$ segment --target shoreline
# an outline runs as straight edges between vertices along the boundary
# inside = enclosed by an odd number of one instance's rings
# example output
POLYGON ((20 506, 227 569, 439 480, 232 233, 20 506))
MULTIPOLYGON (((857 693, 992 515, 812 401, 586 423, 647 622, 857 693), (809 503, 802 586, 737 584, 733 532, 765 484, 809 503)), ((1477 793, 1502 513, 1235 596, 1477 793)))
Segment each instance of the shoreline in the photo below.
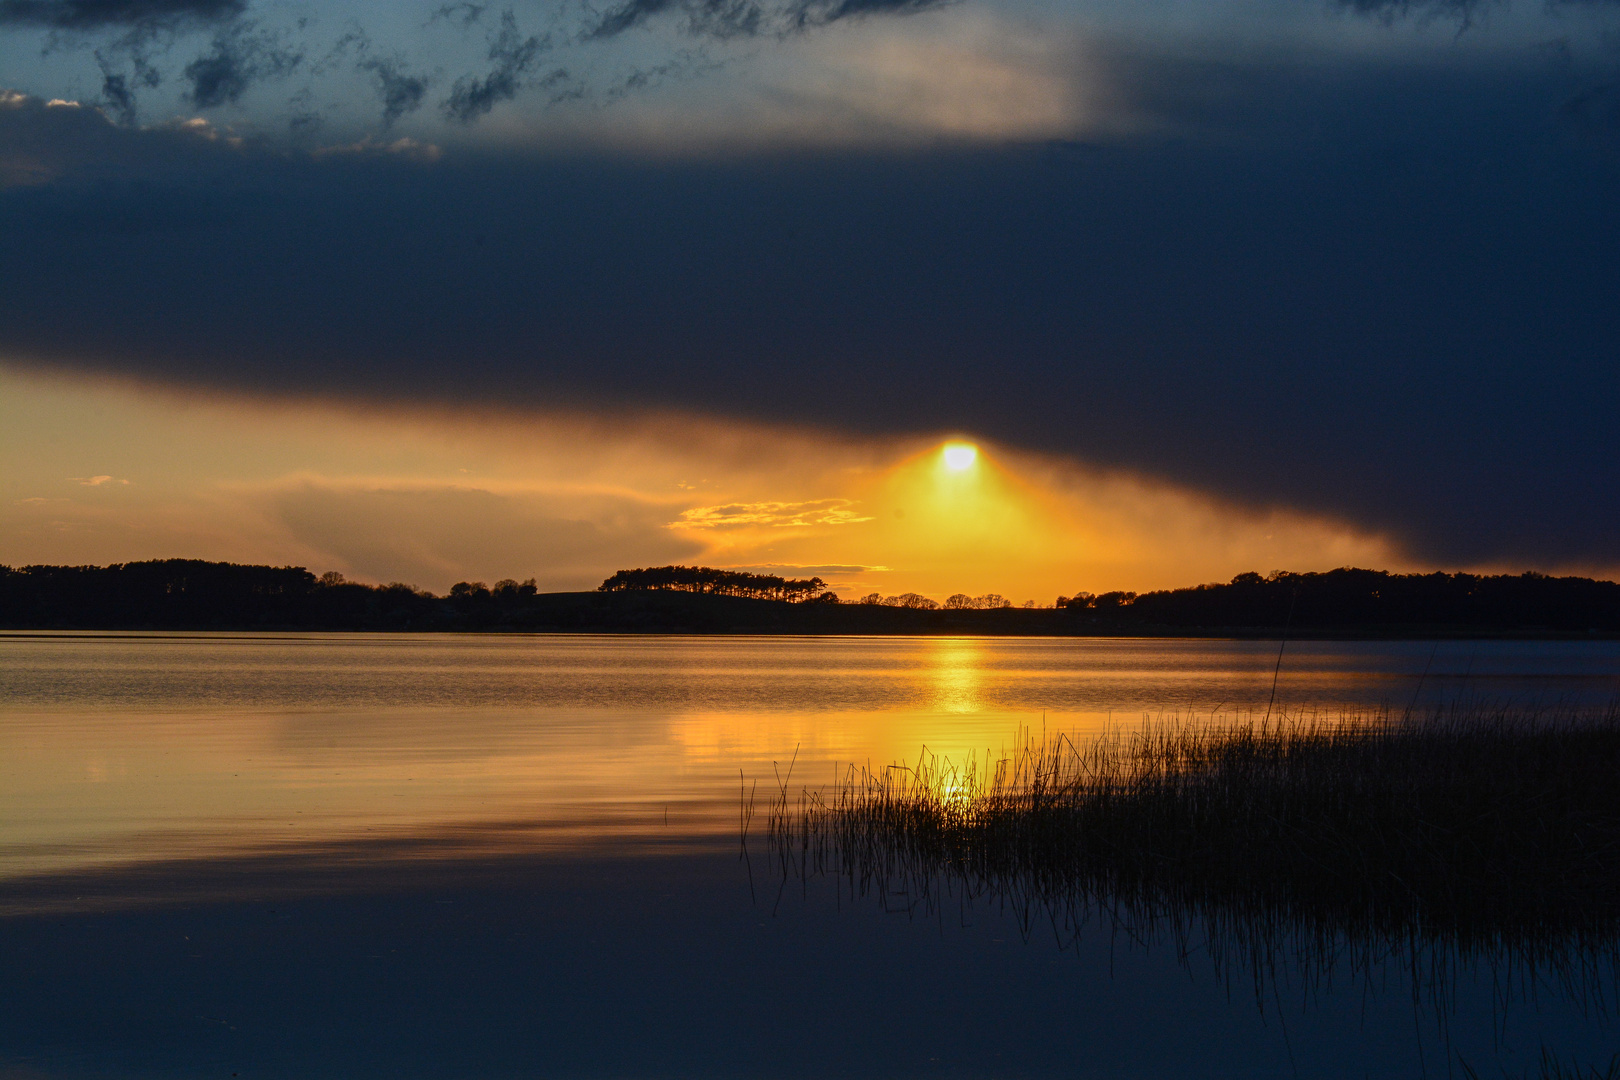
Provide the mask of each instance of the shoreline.
POLYGON ((482 627, 256 624, 147 624, 103 625, 0 625, 0 637, 96 635, 227 634, 270 635, 322 634, 490 636, 605 637, 808 637, 820 638, 923 637, 1037 638, 1067 640, 1181 640, 1290 642, 1441 642, 1456 641, 1595 642, 1620 641, 1620 633, 1599 630, 1585 633, 1517 628, 1491 629, 1443 627, 1429 628, 1310 629, 1258 628, 1155 628, 1129 627, 1068 630, 1059 628, 1023 630, 952 626, 934 628, 850 629, 639 627, 482 627))

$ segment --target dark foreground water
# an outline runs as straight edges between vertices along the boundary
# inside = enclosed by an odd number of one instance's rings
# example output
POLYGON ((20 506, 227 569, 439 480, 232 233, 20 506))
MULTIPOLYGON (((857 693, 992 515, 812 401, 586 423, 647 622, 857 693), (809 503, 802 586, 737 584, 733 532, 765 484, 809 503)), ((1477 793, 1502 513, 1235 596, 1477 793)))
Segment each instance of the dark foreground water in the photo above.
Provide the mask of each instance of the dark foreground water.
MULTIPOLYGON (((866 891, 857 883, 784 872, 756 836, 744 857, 738 829, 740 776, 765 791, 792 765, 791 787, 828 781, 836 762, 913 760, 921 746, 962 757, 1013 744, 1020 726, 1091 730, 1166 711, 1193 718, 1263 711, 1271 699, 1276 643, 842 639, 383 638, 356 636, 0 635, 0 1077, 1055 1076, 1370 1077, 1535 1074, 1542 1050, 1602 1064, 1620 1047, 1612 967, 1535 966, 1489 950, 1470 958, 1335 950, 1332 941, 1248 955, 1195 921, 1171 928, 1097 914, 1077 929, 1042 911, 866 891)), ((1369 709, 1464 695, 1550 705, 1612 698, 1620 665, 1615 643, 1290 644, 1273 708, 1369 709)))
MULTIPOLYGON (((1066 950, 1040 925, 1026 938, 1011 915, 981 910, 924 918, 884 912, 876 902, 839 903, 830 886, 783 894, 756 877, 754 896, 734 854, 520 859, 465 875, 449 866, 353 880, 325 895, 297 895, 297 874, 241 868, 236 899, 9 918, 0 939, 0 969, 7 988, 0 1037, 11 1076, 901 1076, 1258 1077, 1419 1075, 1421 1059, 1445 1076, 1443 1035, 1428 1018, 1416 1022, 1409 988, 1397 973, 1366 993, 1354 984, 1304 997, 1295 985, 1257 1002, 1251 984, 1226 985, 1197 957, 1184 967, 1174 947, 1136 947, 1100 926, 1066 950)), ((1452 1022, 1454 1047, 1478 1064, 1535 1054, 1544 1042, 1595 1056, 1610 1047, 1613 1025, 1577 1019, 1565 1008, 1517 1008, 1493 1039, 1489 982, 1468 984, 1452 1022)), ((192 888, 208 869, 151 878, 148 884, 192 888)))

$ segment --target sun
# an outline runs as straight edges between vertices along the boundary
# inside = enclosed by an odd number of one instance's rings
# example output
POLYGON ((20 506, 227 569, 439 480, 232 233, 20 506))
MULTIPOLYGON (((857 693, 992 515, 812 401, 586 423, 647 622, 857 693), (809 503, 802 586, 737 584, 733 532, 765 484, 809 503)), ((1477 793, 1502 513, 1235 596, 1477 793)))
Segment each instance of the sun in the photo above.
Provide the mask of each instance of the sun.
POLYGON ((952 471, 962 471, 968 469, 975 463, 977 456, 977 448, 971 444, 959 443, 946 444, 943 450, 943 460, 946 468, 952 471))

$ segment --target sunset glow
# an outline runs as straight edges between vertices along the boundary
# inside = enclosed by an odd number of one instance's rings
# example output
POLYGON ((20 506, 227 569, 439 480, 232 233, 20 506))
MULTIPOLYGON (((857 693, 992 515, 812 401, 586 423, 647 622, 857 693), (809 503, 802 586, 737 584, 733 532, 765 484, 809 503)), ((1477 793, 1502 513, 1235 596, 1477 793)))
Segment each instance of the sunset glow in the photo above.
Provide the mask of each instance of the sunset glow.
POLYGON ((590 590, 614 571, 632 566, 695 563, 824 578, 839 595, 991 593, 1043 603, 1079 589, 1171 587, 1276 566, 1399 565, 1379 538, 1301 515, 1254 512, 1141 478, 1081 469, 1062 461, 959 441, 856 440, 819 432, 651 416, 609 425, 578 415, 350 408, 328 402, 262 401, 114 384, 94 388, 0 368, 0 453, 7 485, 0 513, 0 544, 9 562, 103 563, 177 555, 335 570, 359 581, 401 581, 443 593, 457 580, 536 579, 543 590, 590 590))
POLYGON ((959 472, 970 468, 974 463, 977 457, 977 448, 969 444, 954 443, 946 445, 942 452, 945 467, 950 470, 959 472))

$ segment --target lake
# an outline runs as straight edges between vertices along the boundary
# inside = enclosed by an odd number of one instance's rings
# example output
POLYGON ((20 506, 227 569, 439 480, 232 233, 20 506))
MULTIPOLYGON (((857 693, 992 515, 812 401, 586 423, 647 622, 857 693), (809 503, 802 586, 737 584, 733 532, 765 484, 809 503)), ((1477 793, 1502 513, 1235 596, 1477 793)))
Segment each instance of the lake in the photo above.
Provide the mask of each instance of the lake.
POLYGON ((1520 986, 1486 962, 1461 962, 1436 1000, 1430 976, 1398 961, 1324 977, 1281 956, 1266 981, 1234 968, 1208 942, 1156 940, 1100 918, 1076 933, 1024 911, 969 900, 919 905, 809 875, 784 877, 758 843, 742 846, 738 821, 750 797, 831 784, 839 767, 913 762, 921 751, 982 763, 1047 730, 1081 734, 1150 723, 1411 710, 1462 700, 1553 707, 1607 704, 1620 688, 1620 643, 1607 641, 1288 642, 1142 639, 896 638, 0 633, 0 986, 0 1077, 113 1076, 1398 1076, 1533 1069, 1544 1046, 1594 1062, 1620 1046, 1598 979, 1567 988, 1520 986))

